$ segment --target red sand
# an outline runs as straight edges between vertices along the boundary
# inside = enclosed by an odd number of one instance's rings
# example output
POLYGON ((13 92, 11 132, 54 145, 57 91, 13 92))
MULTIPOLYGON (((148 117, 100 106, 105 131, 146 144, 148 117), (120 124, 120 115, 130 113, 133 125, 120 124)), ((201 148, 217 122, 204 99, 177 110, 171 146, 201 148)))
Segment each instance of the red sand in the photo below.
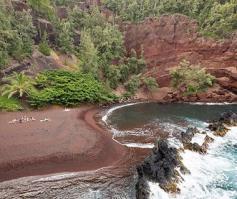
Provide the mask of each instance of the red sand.
POLYGON ((99 110, 95 108, 86 106, 66 112, 60 108, 52 108, 47 110, 30 112, 4 113, 0 113, 0 181, 8 180, 25 176, 29 176, 65 172, 92 170, 111 165, 122 159, 127 152, 126 148, 112 140, 112 135, 108 132, 100 127, 95 120, 94 116, 99 110), (15 118, 20 118, 24 115, 29 117, 33 116, 37 121, 23 123, 9 124, 8 122, 15 118), (52 120, 49 122, 39 122, 46 117, 52 120))

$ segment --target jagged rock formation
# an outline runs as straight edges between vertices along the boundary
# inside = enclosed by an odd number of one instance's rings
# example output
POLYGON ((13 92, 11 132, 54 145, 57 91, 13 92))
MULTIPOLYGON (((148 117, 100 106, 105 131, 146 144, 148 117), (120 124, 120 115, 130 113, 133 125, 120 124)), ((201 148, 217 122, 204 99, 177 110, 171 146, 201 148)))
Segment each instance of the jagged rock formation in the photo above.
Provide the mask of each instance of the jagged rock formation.
POLYGON ((159 140, 154 148, 153 147, 152 153, 149 157, 144 160, 143 164, 137 167, 138 179, 139 177, 138 182, 136 187, 137 191, 137 198, 142 199, 149 198, 149 190, 147 190, 147 186, 146 179, 159 183, 160 187, 166 191, 169 192, 179 192, 179 188, 177 187, 177 183, 179 180, 179 175, 176 169, 179 167, 184 167, 181 161, 181 157, 180 157, 177 149, 169 146, 167 140, 159 140))
POLYGON ((228 131, 227 125, 228 126, 236 126, 237 124, 237 114, 232 112, 225 112, 227 113, 223 113, 219 119, 219 120, 214 121, 210 124, 208 128, 212 131, 214 131, 214 135, 223 137, 224 136, 225 136, 228 131))

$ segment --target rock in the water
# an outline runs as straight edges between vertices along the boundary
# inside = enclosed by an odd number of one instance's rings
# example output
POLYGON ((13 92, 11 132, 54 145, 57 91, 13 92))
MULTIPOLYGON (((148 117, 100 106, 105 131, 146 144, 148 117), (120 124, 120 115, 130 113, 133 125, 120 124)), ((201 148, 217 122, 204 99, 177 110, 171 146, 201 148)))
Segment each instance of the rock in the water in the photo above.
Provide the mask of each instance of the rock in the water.
POLYGON ((139 199, 148 199, 150 195, 150 189, 146 179, 143 177, 139 177, 139 179, 136 185, 136 198, 139 199))
POLYGON ((206 153, 206 149, 205 151, 204 148, 197 143, 186 143, 188 144, 184 144, 184 149, 186 149, 200 153, 206 153))
POLYGON ((218 121, 219 122, 215 122, 209 125, 208 128, 212 131, 214 131, 214 135, 224 137, 226 134, 228 130, 222 122, 218 121))
POLYGON ((200 133, 198 129, 196 128, 189 128, 185 131, 187 132, 182 132, 181 135, 181 139, 183 144, 186 144, 191 142, 194 135, 198 133, 200 133))
POLYGON ((221 122, 227 125, 234 126, 236 126, 237 124, 237 114, 230 111, 228 112, 226 112, 222 114, 219 120, 221 122))
MULTIPOLYGON (((166 191, 169 192, 179 192, 179 189, 176 184, 179 180, 178 181, 179 174, 176 170, 177 167, 181 167, 182 163, 177 149, 169 146, 167 140, 159 140, 157 144, 153 149, 151 155, 144 160, 143 164, 137 167, 138 177, 139 175, 139 181, 145 179, 153 181, 159 183, 160 187, 166 191)), ((138 182, 138 184, 143 184, 143 181, 142 183, 138 182)), ((137 190, 137 193, 139 193, 139 190, 137 190)), ((144 192, 143 190, 140 192, 144 192)), ((139 187, 141 186, 136 186, 139 187)))
POLYGON ((237 114, 233 112, 229 111, 224 113, 220 116, 219 120, 211 122, 213 123, 211 124, 210 124, 208 128, 212 131, 214 131, 214 135, 223 137, 224 136, 225 136, 228 130, 229 129, 225 126, 236 126, 237 124, 237 114))
POLYGON ((207 135, 206 136, 204 140, 204 143, 202 145, 203 151, 207 152, 207 151, 209 144, 213 142, 215 140, 213 138, 207 135))

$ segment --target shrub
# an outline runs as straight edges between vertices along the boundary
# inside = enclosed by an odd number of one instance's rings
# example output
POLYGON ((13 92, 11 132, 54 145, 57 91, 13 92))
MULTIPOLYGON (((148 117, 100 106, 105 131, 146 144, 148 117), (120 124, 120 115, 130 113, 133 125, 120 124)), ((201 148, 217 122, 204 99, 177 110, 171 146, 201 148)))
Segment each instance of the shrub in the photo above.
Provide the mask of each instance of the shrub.
POLYGON ((107 76, 107 77, 109 81, 110 88, 115 89, 118 87, 120 80, 121 76, 120 71, 118 67, 114 65, 112 65, 108 67, 107 76))
POLYGON ((105 86, 96 80, 93 75, 89 74, 84 74, 77 72, 73 72, 58 70, 54 70, 50 71, 46 71, 39 74, 36 78, 36 86, 40 91, 31 91, 29 102, 32 106, 39 107, 49 104, 54 104, 70 106, 77 105, 81 103, 94 103, 98 102, 101 103, 106 102, 110 102, 117 99, 117 97, 108 91, 105 86))
POLYGON ((140 77, 136 75, 137 76, 132 76, 129 81, 125 84, 125 88, 128 89, 126 90, 132 94, 136 94, 135 93, 138 89, 139 88, 141 83, 140 81, 140 77))
POLYGON ((120 79, 122 83, 126 82, 128 80, 130 73, 129 74, 129 69, 128 65, 124 64, 123 64, 121 65, 120 66, 120 79))
POLYGON ((183 89, 185 94, 192 94, 197 93, 204 90, 213 85, 214 81, 215 78, 213 76, 206 72, 204 68, 202 68, 198 65, 191 65, 190 62, 184 60, 180 63, 178 67, 172 70, 170 74, 171 74, 173 86, 176 88, 181 88, 183 89))
POLYGON ((24 72, 18 73, 14 72, 14 74, 6 79, 9 82, 4 85, 3 85, 1 89, 2 95, 3 96, 8 96, 8 98, 11 98, 12 96, 16 96, 20 98, 29 94, 30 90, 34 89, 33 88, 34 81, 28 76, 23 73, 24 72))
POLYGON ((144 78, 143 82, 146 87, 149 91, 151 91, 157 88, 158 86, 158 84, 155 78, 151 77, 146 77, 148 78, 144 78))
POLYGON ((13 111, 22 110, 22 107, 19 102, 15 99, 8 99, 8 97, 4 96, 0 96, 0 110, 3 111, 13 111))

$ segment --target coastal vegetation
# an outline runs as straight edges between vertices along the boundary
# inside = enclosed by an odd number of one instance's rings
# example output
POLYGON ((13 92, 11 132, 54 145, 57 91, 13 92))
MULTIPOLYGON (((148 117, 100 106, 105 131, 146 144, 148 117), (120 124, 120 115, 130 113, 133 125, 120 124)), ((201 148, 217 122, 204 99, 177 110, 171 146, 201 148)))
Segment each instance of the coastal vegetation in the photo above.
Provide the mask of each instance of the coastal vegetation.
POLYGON ((98 103, 111 102, 117 99, 117 97, 91 74, 85 74, 78 72, 74 72, 59 70, 53 70, 51 71, 45 71, 39 74, 33 79, 29 77, 23 73, 14 73, 14 75, 6 79, 7 83, 2 87, 2 91, 3 101, 1 105, 1 109, 11 109, 11 105, 17 109, 18 109, 16 101, 6 100, 14 97, 23 98, 33 107, 40 107, 45 106, 51 104, 63 105, 68 106, 73 106, 78 105, 82 103, 98 103))
POLYGON ((6 96, 9 98, 14 97, 12 96, 21 98, 27 95, 29 95, 29 93, 32 89, 33 87, 33 83, 32 79, 23 73, 18 73, 14 72, 14 74, 4 80, 8 82, 1 88, 2 96, 6 96))
POLYGON ((189 62, 185 60, 184 60, 182 61, 181 61, 178 67, 173 69, 170 73, 172 78, 172 82, 174 87, 181 90, 185 95, 195 94, 202 91, 213 85, 215 79, 213 76, 206 72, 206 70, 198 65, 193 65, 189 62))
POLYGON ((50 104, 55 104, 69 106, 73 106, 78 105, 82 103, 96 103, 111 102, 117 99, 116 96, 111 93, 104 85, 94 78, 93 74, 83 74, 79 72, 73 72, 58 70, 53 71, 46 71, 41 73, 36 76, 35 81, 35 89, 31 90, 29 97, 29 102, 31 106, 37 107, 41 107, 50 104))
POLYGON ((22 106, 19 101, 13 98, 9 99, 8 97, 4 96, 0 96, 0 110, 3 111, 16 111, 24 109, 22 107, 22 106))

